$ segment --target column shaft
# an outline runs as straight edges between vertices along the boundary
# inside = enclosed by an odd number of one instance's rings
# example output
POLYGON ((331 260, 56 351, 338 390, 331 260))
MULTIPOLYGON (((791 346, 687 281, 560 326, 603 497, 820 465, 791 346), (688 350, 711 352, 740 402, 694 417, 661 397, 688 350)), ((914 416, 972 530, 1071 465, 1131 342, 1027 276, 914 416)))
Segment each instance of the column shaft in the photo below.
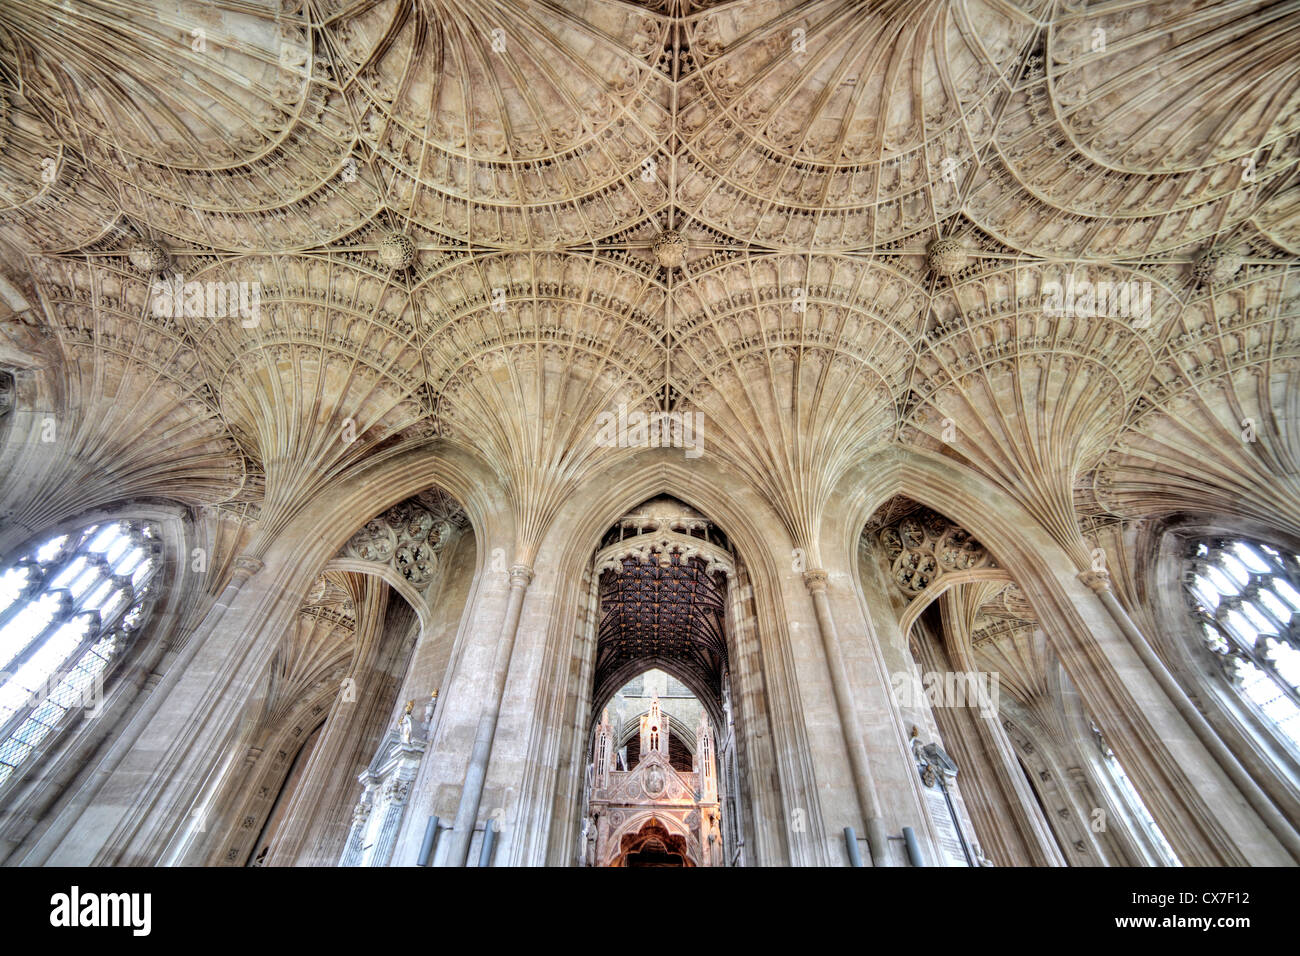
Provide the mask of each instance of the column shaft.
POLYGON ((493 685, 479 720, 475 739, 455 819, 446 860, 449 866, 467 866, 473 834, 488 768, 497 722, 502 702, 525 592, 532 578, 532 570, 526 566, 516 565, 510 571, 510 588, 506 613, 493 662, 493 685))
POLYGON ((887 836, 879 801, 870 771, 864 740, 827 595, 827 573, 821 570, 811 570, 804 573, 804 580, 812 596, 820 634, 831 677, 833 694, 842 728, 859 805, 864 818, 873 866, 890 866, 887 836))

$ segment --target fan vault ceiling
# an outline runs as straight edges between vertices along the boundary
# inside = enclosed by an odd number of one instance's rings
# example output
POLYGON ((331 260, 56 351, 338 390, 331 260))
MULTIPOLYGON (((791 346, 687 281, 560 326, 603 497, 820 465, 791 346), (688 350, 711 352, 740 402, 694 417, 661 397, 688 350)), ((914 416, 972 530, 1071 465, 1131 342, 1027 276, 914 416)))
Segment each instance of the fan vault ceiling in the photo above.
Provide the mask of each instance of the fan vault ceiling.
POLYGON ((438 438, 471 446, 503 477, 525 538, 537 538, 568 491, 617 450, 597 443, 596 416, 616 406, 702 411, 710 449, 767 495, 801 544, 815 547, 817 518, 842 473, 868 451, 899 441, 957 457, 1018 497, 1085 567, 1081 515, 1151 515, 1203 503, 1300 524, 1296 255, 1300 253, 1300 14, 1291 3, 1072 3, 1049 0, 922 0, 621 3, 616 0, 299 0, 189 4, 11 0, 0 7, 0 365, 19 371, 14 405, 56 415, 62 440, 39 442, 40 415, 4 415, 0 494, 6 518, 34 528, 80 508, 148 494, 250 514, 266 535, 377 448, 438 438), (156 308, 159 280, 257 285, 257 321, 156 308), (1149 307, 1140 315, 1044 309, 1052 282, 1150 283, 1149 307))

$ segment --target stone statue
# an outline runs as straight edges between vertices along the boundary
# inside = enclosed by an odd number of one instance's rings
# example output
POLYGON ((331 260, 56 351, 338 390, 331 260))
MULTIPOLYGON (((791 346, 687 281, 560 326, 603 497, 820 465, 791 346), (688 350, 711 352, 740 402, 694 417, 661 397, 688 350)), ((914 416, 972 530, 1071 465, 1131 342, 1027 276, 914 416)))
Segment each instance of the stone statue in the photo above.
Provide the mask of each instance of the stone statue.
POLYGON ((653 797, 658 795, 663 791, 666 782, 665 777, 662 771, 659 767, 652 767, 646 777, 644 786, 647 794, 653 797))
POLYGON ((439 691, 435 689, 426 703, 424 709, 424 723, 426 728, 426 732, 430 728, 435 710, 439 691))
POLYGON ((596 848, 598 833, 597 819, 584 817, 583 824, 583 854, 586 867, 596 866, 596 848))
POLYGON ((399 737, 402 744, 410 744, 412 736, 412 721, 411 714, 414 704, 414 699, 407 702, 403 714, 398 722, 399 737))

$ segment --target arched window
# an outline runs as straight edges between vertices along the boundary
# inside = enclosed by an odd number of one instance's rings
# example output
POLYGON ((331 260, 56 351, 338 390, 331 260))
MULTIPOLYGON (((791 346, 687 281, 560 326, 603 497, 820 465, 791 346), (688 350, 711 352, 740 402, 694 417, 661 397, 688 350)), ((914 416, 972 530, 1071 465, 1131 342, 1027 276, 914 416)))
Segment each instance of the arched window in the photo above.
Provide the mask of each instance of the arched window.
POLYGON ((1300 556, 1256 542, 1218 539, 1199 543, 1190 558, 1184 581, 1206 642, 1219 659, 1226 674, 1243 698, 1275 730, 1280 738, 1300 755, 1300 650, 1297 632, 1300 622, 1300 556))
POLYGON ((1102 762, 1122 800, 1131 814, 1141 823, 1147 834, 1151 847, 1162 859, 1166 866, 1178 867, 1182 864, 1114 753, 1094 721, 1090 724, 1094 740, 1102 756, 1102 762))
POLYGON ((105 671, 139 631, 146 615, 150 583, 163 563, 158 526, 147 522, 120 521, 90 526, 76 533, 58 535, 33 548, 0 574, 0 787, 82 708, 93 709, 101 702, 105 671))

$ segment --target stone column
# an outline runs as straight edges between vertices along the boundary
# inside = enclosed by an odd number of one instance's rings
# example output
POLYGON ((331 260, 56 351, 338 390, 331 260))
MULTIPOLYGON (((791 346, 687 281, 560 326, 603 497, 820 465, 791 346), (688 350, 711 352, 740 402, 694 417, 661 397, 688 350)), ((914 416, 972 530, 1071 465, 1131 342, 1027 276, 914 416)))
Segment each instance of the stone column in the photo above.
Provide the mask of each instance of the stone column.
MULTIPOLYGON (((1057 579, 1068 591, 1083 629, 1049 633, 1072 684, 1076 687, 1085 713, 1101 727, 1140 796, 1184 866, 1259 865, 1292 865, 1296 859, 1212 753, 1195 728, 1204 718, 1189 717, 1178 705, 1166 672, 1162 681, 1154 661, 1143 661, 1150 649, 1117 603, 1107 608, 1108 574, 1090 570, 1057 579), (1084 597, 1091 588, 1097 600, 1084 597)), ((1077 720, 1071 732, 1076 740, 1084 734, 1077 720)))
POLYGON ((1079 579, 1093 591, 1165 695, 1215 761, 1295 862, 1300 862, 1300 834, 1286 819, 1236 758, 1231 753, 1174 679, 1119 603, 1109 585, 1109 575, 1104 571, 1086 571, 1079 574, 1079 579))
POLYGON ((491 690, 479 720, 475 739, 451 836, 451 841, 447 857, 448 865, 466 866, 489 762, 525 593, 533 577, 532 569, 524 565, 515 565, 510 570, 510 587, 506 612, 493 661, 491 690))
MULTIPOLYGON (((1119 816, 1119 826, 1108 825, 1117 815, 1111 812, 1104 831, 1093 831, 1093 811, 1105 807, 1106 800, 1101 795, 1100 784, 1094 777, 1088 764, 1067 766, 1062 781, 1053 781, 1073 815, 1070 822, 1077 823, 1085 848, 1090 849, 1099 861, 1107 865, 1122 866, 1141 866, 1145 860, 1126 816, 1119 816)), ((1073 849, 1080 849, 1077 842, 1073 849)))
MULTIPOLYGON (((386 714, 392 702, 379 696, 378 688, 383 685, 384 675, 378 665, 382 642, 388 631, 385 625, 385 608, 389 594, 388 586, 373 576, 349 577, 357 623, 351 662, 347 674, 356 682, 356 692, 350 697, 337 693, 317 743, 293 793, 267 860, 269 866, 294 866, 308 848, 308 836, 321 813, 329 810, 330 798, 337 796, 333 778, 355 760, 359 735, 377 714, 386 714)), ((406 635, 391 635, 398 641, 406 635)), ((347 784, 354 785, 350 773, 347 784)))
MULTIPOLYGON (((998 701, 987 700, 981 687, 976 705, 958 706, 958 701, 947 701, 945 706, 931 706, 949 749, 967 775, 961 791, 973 818, 977 818, 981 848, 1003 865, 1062 866, 1066 863, 1023 773, 999 717, 998 701)), ((965 585, 958 585, 939 598, 944 637, 940 638, 918 621, 913 627, 920 638, 917 643, 928 671, 951 671, 955 669, 983 676, 974 658, 971 630, 979 598, 970 603, 957 599, 965 585)))
POLYGON ((400 775, 390 781, 384 789, 382 801, 379 805, 380 822, 375 838, 370 859, 370 865, 383 866, 389 862, 396 840, 410 787, 410 778, 400 775))
POLYGON ((365 838, 373 805, 375 785, 368 770, 359 777, 364 787, 361 798, 354 808, 351 826, 343 855, 339 863, 340 867, 355 867, 361 864, 365 838))
POLYGON ((996 713, 989 716, 972 712, 967 708, 965 715, 974 726, 984 752, 992 757, 987 766, 979 769, 991 773, 993 780, 1004 795, 1013 818, 1010 822, 1019 835, 1035 866, 1064 866, 1066 863, 1017 761, 1014 752, 996 713))
POLYGON ((844 736, 859 805, 865 821, 868 841, 873 866, 889 866, 888 842, 879 800, 871 774, 862 731, 827 596, 828 573, 823 570, 804 571, 804 581, 812 597, 822 643, 831 677, 833 694, 844 736))

